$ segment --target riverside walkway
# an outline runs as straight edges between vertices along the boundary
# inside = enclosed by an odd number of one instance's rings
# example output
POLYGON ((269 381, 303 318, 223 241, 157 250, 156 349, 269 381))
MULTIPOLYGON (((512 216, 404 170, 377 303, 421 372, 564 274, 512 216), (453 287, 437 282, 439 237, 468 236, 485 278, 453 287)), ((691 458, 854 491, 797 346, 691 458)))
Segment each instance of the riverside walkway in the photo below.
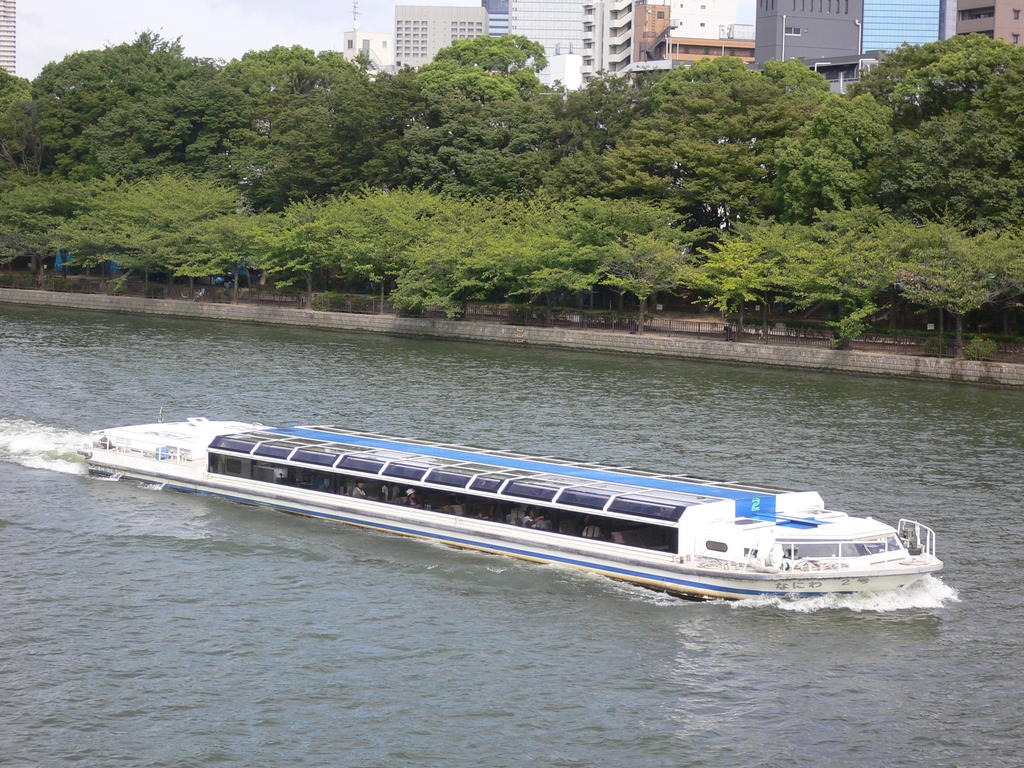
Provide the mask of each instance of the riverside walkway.
POLYGON ((1024 388, 1024 365, 1005 362, 991 362, 803 346, 725 341, 722 337, 708 338, 651 333, 640 335, 628 331, 511 325, 492 322, 322 311, 261 304, 235 304, 194 301, 187 299, 159 299, 0 288, 0 303, 43 306, 161 316, 213 319, 227 321, 302 326, 339 330, 573 349, 577 351, 612 352, 680 358, 691 358, 763 366, 777 366, 1024 388))

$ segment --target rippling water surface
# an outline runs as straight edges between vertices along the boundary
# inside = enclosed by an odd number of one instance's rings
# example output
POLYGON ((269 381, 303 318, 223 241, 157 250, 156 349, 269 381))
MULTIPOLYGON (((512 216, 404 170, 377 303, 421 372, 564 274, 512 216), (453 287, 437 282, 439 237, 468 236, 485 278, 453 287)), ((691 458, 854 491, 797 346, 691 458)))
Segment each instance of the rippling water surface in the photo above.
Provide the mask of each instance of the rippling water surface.
POLYGON ((1024 394, 993 389, 675 361, 199 322, 0 307, 0 766, 177 766, 1017 766, 1022 763, 1023 617, 1019 596, 1024 557, 1020 536, 1024 394), (819 490, 832 507, 885 518, 916 517, 935 526, 947 570, 905 594, 781 602, 693 604, 558 567, 531 565, 134 484, 88 478, 74 452, 89 429, 155 420, 162 407, 168 420, 200 415, 277 424, 332 423, 395 434, 819 490))

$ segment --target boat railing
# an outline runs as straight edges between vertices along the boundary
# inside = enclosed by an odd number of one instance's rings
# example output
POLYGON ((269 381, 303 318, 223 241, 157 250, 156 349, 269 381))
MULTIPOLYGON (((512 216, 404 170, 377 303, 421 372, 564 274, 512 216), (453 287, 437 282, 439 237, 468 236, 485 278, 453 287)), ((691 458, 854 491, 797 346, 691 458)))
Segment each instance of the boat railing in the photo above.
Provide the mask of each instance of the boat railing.
POLYGON ((94 447, 127 456, 136 456, 147 459, 177 463, 183 463, 190 462, 193 457, 191 450, 179 446, 142 443, 102 437, 93 442, 94 447))
POLYGON ((912 555, 925 554, 934 557, 936 553, 935 540, 935 534, 932 529, 916 521, 907 519, 900 519, 897 527, 898 535, 906 544, 908 553, 912 555))

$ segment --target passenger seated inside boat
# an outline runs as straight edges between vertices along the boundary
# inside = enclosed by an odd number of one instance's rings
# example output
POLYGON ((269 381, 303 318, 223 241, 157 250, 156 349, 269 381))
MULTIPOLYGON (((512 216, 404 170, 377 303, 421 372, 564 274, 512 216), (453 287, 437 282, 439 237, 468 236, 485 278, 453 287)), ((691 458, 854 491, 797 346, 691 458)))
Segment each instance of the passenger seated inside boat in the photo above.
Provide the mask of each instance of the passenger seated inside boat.
POLYGON ((410 488, 405 491, 405 505, 418 508, 423 506, 419 498, 415 489, 410 488))
POLYGON ((364 483, 361 481, 356 481, 352 489, 351 495, 356 498, 367 498, 368 495, 365 489, 364 483))
POLYGON ((532 527, 538 530, 543 530, 548 531, 552 530, 552 522, 546 518, 543 512, 537 511, 532 527))

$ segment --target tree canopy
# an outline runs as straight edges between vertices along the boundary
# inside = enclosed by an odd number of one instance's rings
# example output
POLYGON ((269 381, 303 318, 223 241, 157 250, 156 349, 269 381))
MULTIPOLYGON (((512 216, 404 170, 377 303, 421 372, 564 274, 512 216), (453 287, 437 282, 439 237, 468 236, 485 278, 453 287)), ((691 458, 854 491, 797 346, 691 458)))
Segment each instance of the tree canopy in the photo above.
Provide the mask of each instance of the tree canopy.
POLYGON ((730 57, 709 58, 666 72, 594 78, 574 93, 542 85, 538 75, 547 63, 540 43, 516 36, 455 41, 421 69, 373 73, 335 52, 277 45, 226 63, 187 56, 182 41, 146 31, 132 41, 70 55, 45 67, 32 83, 0 72, 0 260, 29 259, 36 268, 49 251, 71 247, 83 263, 114 257, 126 266, 191 278, 257 261, 279 280, 312 292, 317 285, 358 283, 410 309, 431 306, 456 315, 472 300, 527 302, 543 306, 597 289, 629 297, 640 309, 659 292, 688 291, 723 311, 740 313, 747 302, 782 303, 799 308, 828 304, 840 337, 848 336, 898 299, 945 310, 958 318, 996 303, 1012 311, 1020 304, 1019 249, 1024 186, 1024 50, 972 34, 922 46, 903 46, 867 73, 848 95, 831 94, 825 78, 796 61, 768 62, 760 72, 730 57))

